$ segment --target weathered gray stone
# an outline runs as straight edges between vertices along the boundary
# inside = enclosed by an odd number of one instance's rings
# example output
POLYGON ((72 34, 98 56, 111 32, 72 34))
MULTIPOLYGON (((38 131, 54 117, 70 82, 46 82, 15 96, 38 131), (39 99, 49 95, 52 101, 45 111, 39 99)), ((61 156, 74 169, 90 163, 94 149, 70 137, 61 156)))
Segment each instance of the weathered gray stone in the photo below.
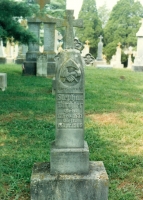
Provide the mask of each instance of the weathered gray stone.
POLYGON ((7 86, 7 74, 5 73, 0 73, 0 89, 1 87, 2 91, 6 91, 5 90, 7 86))
MULTIPOLYGON (((28 52, 26 54, 26 61, 24 61, 24 68, 23 75, 32 75, 36 75, 36 64, 37 58, 40 54, 39 47, 39 45, 35 43, 30 43, 28 46, 28 52), (33 71, 33 74, 32 73, 33 71)), ((34 22, 29 20, 28 23, 29 29, 38 39, 40 35, 40 23, 38 22, 34 22)))
POLYGON ((37 76, 47 76, 47 56, 43 54, 41 54, 37 59, 37 74, 36 72, 37 76))
POLYGON ((103 164, 104 163, 99 161, 97 162, 90 162, 89 173, 85 175, 75 175, 77 174, 69 175, 51 175, 50 172, 50 164, 48 163, 43 163, 35 164, 34 166, 32 175, 31 180, 31 200, 107 200, 108 198, 108 188, 109 182, 107 174, 103 164))
POLYGON ((57 65, 56 74, 56 141, 56 146, 60 148, 83 148, 84 146, 84 76, 83 63, 81 57, 80 52, 76 50, 65 50, 59 54, 59 57, 57 65))
MULTIPOLYGON (((66 43, 67 49, 60 52, 56 58, 56 73, 55 80, 56 102, 56 129, 55 140, 51 147, 50 164, 47 163, 35 164, 31 180, 31 200, 101 200, 108 200, 108 177, 102 162, 89 162, 89 152, 87 143, 84 140, 84 100, 85 96, 84 81, 84 67, 82 58, 79 51, 72 48, 73 44, 72 35, 73 37, 72 29, 68 27, 69 35, 70 40, 66 43)), ((68 19, 68 26, 73 26, 73 21, 68 19)))
POLYGON ((83 26, 83 21, 80 19, 74 20, 73 13, 75 12, 72 10, 66 10, 66 18, 63 20, 57 20, 57 22, 56 26, 59 27, 66 27, 66 28, 65 44, 64 45, 65 49, 69 49, 72 48, 73 50, 74 46, 74 34, 73 27, 78 27, 82 28, 83 26))
POLYGON ((18 55, 15 61, 16 64, 23 64, 26 58, 26 54, 28 50, 28 47, 25 45, 19 45, 18 50, 18 55))
POLYGON ((60 148, 60 149, 55 146, 55 142, 54 142, 51 149, 51 154, 50 164, 51 168, 50 173, 53 174, 88 174, 89 170, 89 151, 88 147, 87 142, 84 143, 84 147, 82 148, 60 148))

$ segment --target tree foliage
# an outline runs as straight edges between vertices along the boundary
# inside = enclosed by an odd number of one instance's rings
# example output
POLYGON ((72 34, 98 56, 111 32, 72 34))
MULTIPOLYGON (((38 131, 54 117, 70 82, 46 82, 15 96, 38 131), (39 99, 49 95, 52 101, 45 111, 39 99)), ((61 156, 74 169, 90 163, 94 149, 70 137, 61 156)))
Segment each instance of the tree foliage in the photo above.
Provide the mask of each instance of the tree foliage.
POLYGON ((66 0, 51 0, 50 4, 47 4, 46 6, 46 10, 47 14, 48 14, 54 17, 59 18, 63 18, 65 14, 66 6, 66 0))
POLYGON ((21 26, 19 21, 20 19, 24 19, 28 16, 30 16, 32 15, 34 11, 34 7, 28 5, 27 3, 23 2, 17 2, 13 0, 0 0, 0 36, 3 40, 4 42, 8 39, 9 39, 13 38, 14 40, 12 41, 18 41, 22 43, 27 44, 31 41, 32 42, 37 42, 37 38, 28 30, 27 30, 22 26, 21 26))
POLYGON ((122 47, 123 49, 128 47, 131 46, 135 47, 137 42, 136 34, 140 26, 139 21, 143 16, 143 7, 140 3, 139 1, 129 0, 119 0, 115 6, 114 6, 107 24, 104 29, 104 42, 106 46, 104 50, 109 61, 116 50, 117 44, 119 41, 122 45, 122 47))
POLYGON ((82 19, 83 19, 84 27, 85 28, 77 29, 76 34, 79 39, 80 39, 84 44, 86 40, 89 40, 90 44, 90 52, 95 56, 96 56, 97 50, 97 46, 99 41, 98 37, 102 34, 102 27, 100 19, 99 19, 97 10, 95 0, 83 0, 83 2, 81 10, 78 17, 82 19))
POLYGON ((102 24, 102 28, 104 28, 107 23, 110 16, 110 12, 112 12, 107 8, 106 1, 103 5, 98 8, 98 14, 100 21, 101 19, 102 24))

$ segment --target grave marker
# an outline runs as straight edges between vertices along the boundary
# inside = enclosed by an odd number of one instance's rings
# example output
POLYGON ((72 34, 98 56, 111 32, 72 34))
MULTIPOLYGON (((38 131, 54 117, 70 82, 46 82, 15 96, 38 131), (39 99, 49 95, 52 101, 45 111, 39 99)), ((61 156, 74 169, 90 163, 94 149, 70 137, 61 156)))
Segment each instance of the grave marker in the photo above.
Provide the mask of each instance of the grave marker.
MULTIPOLYGON (((72 33, 73 29, 70 29, 69 35, 71 32, 70 41, 66 42, 67 48, 58 54, 56 72, 56 129, 55 140, 52 144, 51 149, 50 159, 50 163, 38 163, 34 165, 33 171, 31 179, 31 200, 81 200, 108 200, 108 177, 106 171, 102 162, 89 162, 89 152, 87 142, 84 141, 84 105, 85 91, 84 84, 85 80, 84 75, 84 68, 81 55, 79 51, 75 49, 71 49, 72 44, 73 46, 72 33)), ((73 27, 73 23, 71 26, 73 27)))

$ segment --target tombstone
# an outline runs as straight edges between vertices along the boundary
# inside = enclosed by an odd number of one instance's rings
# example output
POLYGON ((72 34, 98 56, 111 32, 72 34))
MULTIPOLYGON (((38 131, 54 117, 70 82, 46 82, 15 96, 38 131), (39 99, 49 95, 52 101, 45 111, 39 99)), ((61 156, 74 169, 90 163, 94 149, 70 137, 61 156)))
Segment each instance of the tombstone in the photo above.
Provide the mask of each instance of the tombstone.
POLYGON ((116 55, 113 55, 110 61, 110 65, 113 67, 117 66, 116 65, 116 55))
POLYGON ((28 50, 28 46, 23 44, 19 45, 18 46, 18 54, 15 61, 16 64, 23 64, 26 58, 26 54, 28 50))
POLYGON ((84 50, 83 48, 81 56, 84 57, 85 57, 86 54, 88 54, 90 49, 89 42, 88 40, 84 41, 87 43, 85 44, 84 45, 84 50))
POLYGON ((69 26, 67 31, 70 37, 70 41, 68 41, 66 49, 59 54, 59 58, 57 59, 56 78, 56 128, 55 141, 51 144, 50 163, 38 163, 34 164, 31 180, 31 200, 81 200, 108 200, 108 177, 102 161, 89 163, 89 151, 87 143, 84 140, 84 101, 85 93, 84 84, 85 80, 84 75, 84 70, 81 56, 79 51, 73 48, 73 22, 70 17, 70 20, 69 26))
MULTIPOLYGON (((37 57, 41 54, 39 50, 39 44, 35 44, 31 43, 28 46, 28 52, 26 54, 26 61, 24 61, 23 75, 36 75, 36 69, 37 57)), ((28 25, 29 29, 38 39, 39 41, 40 35, 40 24, 44 22, 48 24, 49 23, 53 26, 52 21, 51 19, 50 22, 48 22, 45 20, 50 19, 46 16, 42 16, 44 15, 40 12, 41 13, 37 16, 32 18, 28 18, 28 25)), ((34 1, 40 5, 40 9, 41 11, 44 7, 46 3, 50 3, 50 0, 36 0, 34 1)), ((47 25, 45 25, 45 35, 44 37, 45 41, 45 46, 43 47, 47 46, 48 39, 49 39, 50 39, 48 34, 47 31, 47 25), (47 33, 47 39, 45 36, 46 36, 47 33)), ((49 28, 49 32, 51 32, 50 26, 49 28)), ((49 41, 49 45, 51 43, 50 40, 49 41)), ((53 35, 53 39, 54 41, 54 37, 53 35)), ((48 49, 43 49, 46 50, 48 49)), ((56 23, 55 21, 54 23, 56 23)))
POLYGON ((14 54, 13 56, 14 48, 14 44, 9 41, 7 41, 6 50, 6 63, 14 63, 14 54))
POLYGON ((7 86, 7 74, 5 73, 0 73, 0 87, 2 91, 5 91, 5 89, 7 86))
POLYGON ((1 38, 0 39, 0 64, 5 64, 6 62, 6 56, 4 51, 3 42, 1 38))
POLYGON ((44 21, 44 52, 47 56, 47 73, 48 75, 52 75, 55 74, 55 62, 54 57, 56 56, 55 47, 55 30, 56 22, 56 18, 52 18, 48 17, 50 18, 46 17, 48 18, 44 21))
POLYGON ((101 34, 99 38, 100 40, 98 44, 97 58, 95 59, 98 61, 103 61, 102 53, 103 45, 103 41, 102 43, 103 36, 102 38, 101 34))
POLYGON ((99 66, 104 65, 105 67, 106 63, 106 62, 103 58, 103 53, 102 55, 103 48, 103 44, 102 40, 103 38, 101 34, 99 38, 100 40, 98 44, 97 57, 93 64, 94 67, 97 67, 99 64, 99 66))
POLYGON ((37 59, 37 66, 36 75, 39 76, 45 76, 46 78, 47 74, 47 56, 43 54, 41 54, 37 59))
POLYGON ((121 44, 119 41, 117 48, 116 46, 116 52, 115 57, 116 55, 116 61, 115 68, 123 68, 123 64, 121 62, 121 46, 120 48, 121 44))
POLYGON ((143 53, 142 55, 143 49, 143 19, 140 21, 141 25, 141 26, 139 30, 136 34, 137 38, 137 51, 133 65, 133 67, 132 67, 134 71, 138 71, 143 72, 143 53))
POLYGON ((128 69, 132 69, 132 55, 134 52, 133 51, 133 47, 131 46, 123 52, 127 55, 128 55, 128 59, 127 66, 128 69))

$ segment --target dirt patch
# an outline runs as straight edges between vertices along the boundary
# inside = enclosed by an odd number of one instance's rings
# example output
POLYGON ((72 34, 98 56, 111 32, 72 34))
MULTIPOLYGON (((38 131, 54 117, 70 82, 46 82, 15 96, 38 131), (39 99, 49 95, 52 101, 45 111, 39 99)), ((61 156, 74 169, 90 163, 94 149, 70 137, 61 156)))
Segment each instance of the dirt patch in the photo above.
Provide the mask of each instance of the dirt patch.
POLYGON ((105 113, 101 114, 92 114, 87 116, 89 117, 94 121, 102 125, 110 125, 108 124, 116 125, 125 126, 125 122, 124 122, 120 119, 119 118, 117 114, 115 113, 110 113, 106 114, 108 113, 105 113))

